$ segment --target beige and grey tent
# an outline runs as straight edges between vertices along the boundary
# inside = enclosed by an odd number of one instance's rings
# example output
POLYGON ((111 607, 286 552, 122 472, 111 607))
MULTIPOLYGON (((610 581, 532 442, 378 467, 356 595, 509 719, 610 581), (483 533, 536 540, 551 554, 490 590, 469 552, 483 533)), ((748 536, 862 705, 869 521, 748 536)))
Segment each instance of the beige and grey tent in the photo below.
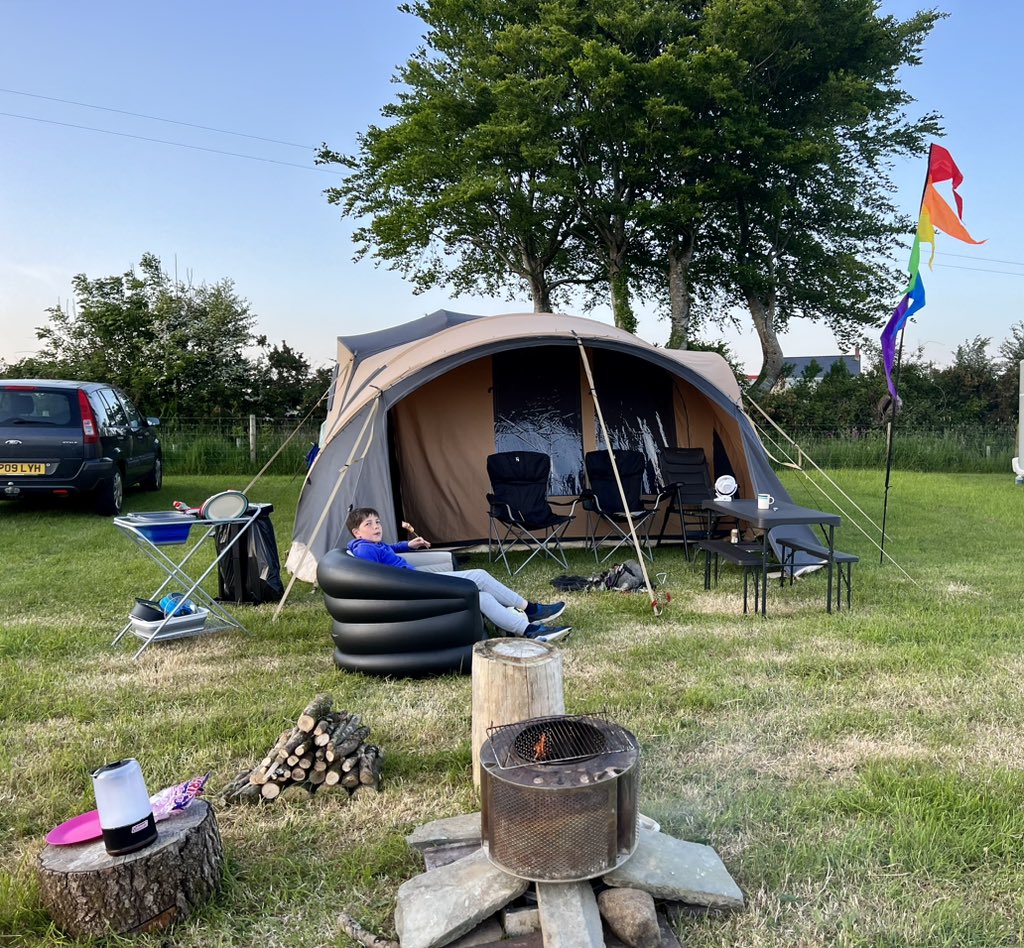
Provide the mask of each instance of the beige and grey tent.
MULTIPOLYGON (((742 406, 739 387, 726 361, 715 353, 661 349, 605 323, 568 315, 531 313, 482 317, 441 311, 406 324, 367 334, 339 338, 336 376, 315 462, 310 467, 300 498, 287 568, 300 579, 314 581, 316 561, 328 550, 348 542, 344 519, 353 505, 379 509, 389 542, 407 538, 398 528, 403 519, 437 545, 472 545, 488 537, 486 456, 502 450, 538 450, 552 455, 551 495, 573 498, 584 485, 584 454, 602 446, 593 402, 596 395, 614 448, 640 447, 648 457, 648 487, 659 481, 659 447, 703 447, 714 478, 726 473, 736 477, 742 497, 764 490, 781 499, 788 499, 742 406), (581 347, 593 372, 593 389, 584 370, 581 347)), ((583 536, 583 518, 579 516, 566 536, 583 536)))

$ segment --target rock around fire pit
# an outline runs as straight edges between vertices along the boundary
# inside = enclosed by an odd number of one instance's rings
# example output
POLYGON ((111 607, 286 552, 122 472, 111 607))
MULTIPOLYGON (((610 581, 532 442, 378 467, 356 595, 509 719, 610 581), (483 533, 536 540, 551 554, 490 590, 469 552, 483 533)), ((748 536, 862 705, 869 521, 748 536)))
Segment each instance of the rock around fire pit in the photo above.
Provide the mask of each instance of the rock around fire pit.
MULTIPOLYGON (((744 896, 713 849, 708 846, 682 841, 661 832, 656 823, 638 814, 637 848, 621 866, 590 882, 528 882, 504 871, 487 858, 482 849, 481 814, 475 812, 422 825, 407 838, 408 843, 423 854, 428 870, 400 886, 394 918, 402 948, 440 948, 471 932, 476 946, 501 948, 500 934, 520 936, 543 931, 543 944, 579 948, 621 945, 611 932, 603 930, 594 887, 637 890, 680 910, 690 906, 708 909, 734 910, 743 908, 744 896), (492 939, 475 940, 489 931, 495 932, 492 939)), ((678 944, 662 917, 660 948, 678 944)), ((516 944, 541 945, 528 939, 516 944)))

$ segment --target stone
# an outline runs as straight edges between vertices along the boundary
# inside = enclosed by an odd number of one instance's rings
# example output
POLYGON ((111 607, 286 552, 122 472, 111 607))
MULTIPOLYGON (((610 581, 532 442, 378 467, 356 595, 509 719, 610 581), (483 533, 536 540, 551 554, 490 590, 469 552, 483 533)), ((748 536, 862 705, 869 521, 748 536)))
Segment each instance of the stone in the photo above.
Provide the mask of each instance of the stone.
POLYGON ((630 948, 660 948, 661 938, 656 908, 652 896, 644 891, 628 888, 610 888, 601 892, 598 898, 598 904, 601 914, 611 930, 630 948))
POLYGON ((592 884, 588 881, 582 882, 558 883, 537 882, 536 886, 539 912, 544 948, 605 948, 601 918, 592 884))
POLYGON ((625 863, 603 876, 603 881, 610 886, 640 889, 649 893, 656 898, 674 900, 717 908, 739 909, 744 906, 743 894, 712 847, 679 840, 660 832, 654 832, 641 827, 638 834, 639 840, 635 852, 625 863))
MULTIPOLYGON (((660 936, 660 948, 682 948, 679 938, 675 933, 666 917, 659 912, 658 917, 660 936)), ((605 935, 605 948, 630 948, 622 941, 608 928, 605 935)), ((506 943, 502 943, 501 948, 506 948, 506 943)))
POLYGON ((460 845, 479 845, 481 841, 481 815, 479 811, 458 816, 432 821, 417 828, 405 838, 410 847, 420 850, 441 846, 460 845))
POLYGON ((463 936, 448 944, 447 948, 478 948, 501 940, 503 936, 503 929, 497 918, 493 916, 463 936))
POLYGON ((450 845, 427 848, 422 850, 425 867, 428 871, 449 864, 472 854, 480 849, 479 843, 464 845, 450 845))
POLYGON ((481 922, 525 892, 529 882, 514 877, 492 865, 481 849, 473 854, 448 865, 434 869, 408 880, 399 888, 395 913, 396 930, 403 948, 438 948, 469 932, 481 922))
POLYGON ((504 909, 502 916, 506 936, 513 937, 540 931, 540 921, 539 912, 536 906, 523 906, 504 909))

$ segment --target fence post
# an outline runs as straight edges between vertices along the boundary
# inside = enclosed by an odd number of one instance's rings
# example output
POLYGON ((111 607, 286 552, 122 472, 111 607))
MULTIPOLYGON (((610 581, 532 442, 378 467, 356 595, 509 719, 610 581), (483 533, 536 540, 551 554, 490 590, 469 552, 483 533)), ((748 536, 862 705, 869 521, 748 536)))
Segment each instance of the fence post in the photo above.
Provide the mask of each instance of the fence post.
POLYGON ((255 464, 257 459, 257 426, 255 414, 249 414, 249 444, 250 462, 255 464))

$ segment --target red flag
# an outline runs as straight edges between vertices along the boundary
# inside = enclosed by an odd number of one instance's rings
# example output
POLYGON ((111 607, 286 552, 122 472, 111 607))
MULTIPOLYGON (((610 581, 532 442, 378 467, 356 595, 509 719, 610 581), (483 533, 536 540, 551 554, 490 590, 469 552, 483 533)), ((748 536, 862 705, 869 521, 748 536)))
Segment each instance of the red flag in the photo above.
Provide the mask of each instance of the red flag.
POLYGON ((957 190, 963 180, 963 176, 948 150, 934 143, 930 149, 928 174, 933 183, 951 180, 959 218, 962 218, 963 208, 962 199, 957 190))

